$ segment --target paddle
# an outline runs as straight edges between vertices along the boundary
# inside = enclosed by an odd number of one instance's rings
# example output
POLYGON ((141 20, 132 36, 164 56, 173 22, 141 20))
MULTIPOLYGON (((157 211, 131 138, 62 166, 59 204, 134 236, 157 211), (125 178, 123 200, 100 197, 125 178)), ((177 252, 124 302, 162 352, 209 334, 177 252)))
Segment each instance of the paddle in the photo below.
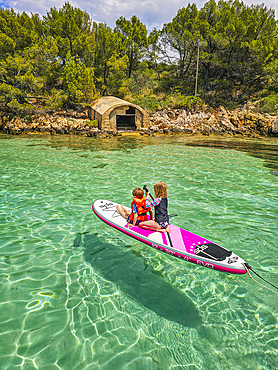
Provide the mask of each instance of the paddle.
POLYGON ((148 190, 146 185, 144 185, 143 188, 144 191, 148 192, 150 196, 152 199, 153 200, 154 200, 153 196, 149 193, 149 190, 148 190))
MULTIPOLYGON (((149 190, 148 190, 146 185, 144 185, 143 188, 143 190, 147 192, 148 194, 149 192, 149 194, 152 199, 153 200, 154 200, 153 196, 150 194, 149 190)), ((169 240, 170 244, 171 247, 174 248, 172 242, 171 238, 169 234, 170 233, 167 233, 168 235, 169 240)), ((173 217, 178 215, 171 215, 173 217)))

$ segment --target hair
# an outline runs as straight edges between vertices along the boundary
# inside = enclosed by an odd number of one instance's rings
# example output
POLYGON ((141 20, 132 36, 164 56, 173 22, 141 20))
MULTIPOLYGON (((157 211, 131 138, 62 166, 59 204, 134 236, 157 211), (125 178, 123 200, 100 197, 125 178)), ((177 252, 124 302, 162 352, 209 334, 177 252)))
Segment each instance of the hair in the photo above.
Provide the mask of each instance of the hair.
POLYGON ((167 185, 163 182, 162 181, 155 184, 154 183, 154 187, 155 197, 158 198, 166 198, 168 196, 167 185))
POLYGON ((144 195, 144 191, 140 188, 136 188, 132 191, 132 195, 135 197, 139 198, 139 199, 143 198, 144 195))

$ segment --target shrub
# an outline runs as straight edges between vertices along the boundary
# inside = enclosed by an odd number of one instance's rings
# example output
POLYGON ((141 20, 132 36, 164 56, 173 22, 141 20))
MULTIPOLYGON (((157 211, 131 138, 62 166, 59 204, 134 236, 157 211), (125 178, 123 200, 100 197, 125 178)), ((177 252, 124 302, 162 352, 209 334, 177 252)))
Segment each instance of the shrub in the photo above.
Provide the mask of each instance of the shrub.
POLYGON ((58 110, 63 108, 66 101, 67 101, 67 97, 65 93, 61 90, 56 90, 54 87, 51 91, 51 93, 47 95, 45 100, 46 102, 46 107, 49 109, 58 110))
POLYGON ((86 121, 86 123, 88 126, 95 127, 97 128, 98 126, 98 120, 90 120, 86 121))
POLYGON ((204 105, 201 98, 200 97, 183 95, 179 92, 176 92, 172 95, 167 97, 163 103, 164 107, 176 109, 178 108, 180 109, 191 110, 191 109, 195 110, 199 110, 204 105))
POLYGON ((8 108, 15 113, 20 114, 28 114, 34 110, 32 109, 34 109, 32 105, 26 103, 20 104, 17 99, 12 99, 7 105, 8 108))
POLYGON ((267 113, 271 114, 272 113, 276 114, 278 110, 278 96, 276 95, 270 95, 260 100, 258 106, 258 110, 262 113, 267 113))
POLYGON ((142 95, 136 95, 131 98, 131 102, 143 108, 148 111, 152 111, 160 109, 160 104, 157 96, 155 95, 150 95, 146 96, 142 95))
POLYGON ((157 95, 151 94, 147 95, 147 92, 144 92, 144 94, 138 95, 134 95, 129 99, 133 103, 140 106, 148 111, 152 111, 166 108, 175 109, 195 110, 199 110, 204 107, 204 103, 200 97, 183 95, 179 92, 175 92, 173 95, 169 95, 161 94, 157 95))

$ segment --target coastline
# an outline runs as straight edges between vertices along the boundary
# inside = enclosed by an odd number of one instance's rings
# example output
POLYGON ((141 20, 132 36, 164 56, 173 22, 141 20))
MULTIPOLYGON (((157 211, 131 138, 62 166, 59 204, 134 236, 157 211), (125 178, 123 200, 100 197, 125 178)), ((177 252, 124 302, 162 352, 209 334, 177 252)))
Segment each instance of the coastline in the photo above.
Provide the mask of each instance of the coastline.
POLYGON ((24 117, 14 116, 2 113, 0 116, 0 133, 15 135, 26 134, 36 134, 69 135, 79 135, 91 137, 106 137, 128 135, 139 135, 150 136, 160 134, 165 135, 181 134, 204 135, 226 135, 230 136, 265 137, 278 137, 278 118, 277 114, 263 114, 255 112, 250 105, 242 108, 229 111, 222 107, 209 112, 198 111, 200 112, 188 111, 181 109, 166 109, 149 113, 150 117, 150 123, 149 128, 131 131, 99 130, 94 122, 90 120, 86 111, 79 113, 74 111, 68 112, 66 111, 28 115, 24 117))

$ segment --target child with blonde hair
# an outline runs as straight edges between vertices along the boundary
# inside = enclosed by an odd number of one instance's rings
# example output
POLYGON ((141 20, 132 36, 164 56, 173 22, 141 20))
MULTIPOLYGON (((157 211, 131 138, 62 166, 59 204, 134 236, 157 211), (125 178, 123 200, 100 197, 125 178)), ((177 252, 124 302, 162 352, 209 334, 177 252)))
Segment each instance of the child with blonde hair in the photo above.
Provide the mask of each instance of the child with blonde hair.
POLYGON ((151 219, 147 221, 140 222, 139 226, 142 228, 162 232, 170 232, 169 222, 168 207, 168 201, 167 197, 168 195, 167 186, 163 181, 157 182, 154 186, 155 198, 151 201, 148 200, 149 192, 146 192, 148 202, 145 204, 149 207, 155 207, 155 219, 153 220, 151 219))

